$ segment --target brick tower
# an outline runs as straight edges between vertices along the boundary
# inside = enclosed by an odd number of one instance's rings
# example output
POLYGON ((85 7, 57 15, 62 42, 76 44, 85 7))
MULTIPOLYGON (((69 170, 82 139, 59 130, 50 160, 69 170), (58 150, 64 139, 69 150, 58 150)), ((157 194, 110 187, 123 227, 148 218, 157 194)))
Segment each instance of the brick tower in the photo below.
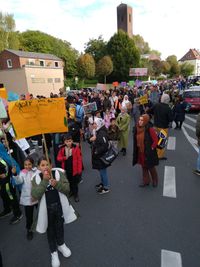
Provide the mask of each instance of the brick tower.
POLYGON ((133 36, 132 27, 132 8, 126 4, 121 3, 117 8, 117 29, 120 30, 120 29, 124 31, 131 37, 133 36))

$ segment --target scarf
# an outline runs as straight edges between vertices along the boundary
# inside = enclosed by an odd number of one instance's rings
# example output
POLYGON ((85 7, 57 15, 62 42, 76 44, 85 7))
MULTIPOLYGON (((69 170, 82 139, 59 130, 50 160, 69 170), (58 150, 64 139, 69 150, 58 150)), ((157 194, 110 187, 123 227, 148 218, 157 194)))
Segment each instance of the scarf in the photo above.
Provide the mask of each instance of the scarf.
POLYGON ((145 127, 149 121, 150 119, 149 115, 148 114, 144 114, 142 115, 143 119, 143 125, 141 126, 137 125, 137 135, 136 133, 137 146, 139 150, 140 153, 144 153, 144 141, 145 131, 145 127))
POLYGON ((144 153, 144 141, 145 127, 139 127, 137 124, 137 135, 136 133, 137 146, 139 150, 140 153, 144 153))

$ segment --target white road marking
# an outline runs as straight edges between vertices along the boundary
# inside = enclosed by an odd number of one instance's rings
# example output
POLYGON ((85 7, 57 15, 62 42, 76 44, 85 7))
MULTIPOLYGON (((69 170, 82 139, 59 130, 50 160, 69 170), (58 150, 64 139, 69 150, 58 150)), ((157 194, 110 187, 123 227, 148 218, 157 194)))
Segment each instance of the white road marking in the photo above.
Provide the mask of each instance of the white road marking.
POLYGON ((187 115, 186 114, 185 118, 195 123, 196 123, 197 119, 192 118, 187 115))
POLYGON ((175 167, 171 166, 165 166, 164 175, 164 181, 163 192, 163 196, 167 197, 176 198, 176 182, 175 171, 175 167))
POLYGON ((168 138, 167 149, 170 150, 175 150, 176 144, 176 137, 173 137, 169 136, 168 138))
POLYGON ((188 134, 184 126, 183 125, 182 130, 186 138, 192 146, 197 153, 199 153, 199 148, 198 147, 194 142, 194 138, 191 138, 188 134))
POLYGON ((161 250, 161 267, 182 267, 182 261, 181 254, 176 252, 165 250, 161 250))
POLYGON ((192 126, 186 123, 183 123, 183 127, 184 126, 189 129, 193 131, 193 132, 197 132, 196 131, 195 127, 192 126))

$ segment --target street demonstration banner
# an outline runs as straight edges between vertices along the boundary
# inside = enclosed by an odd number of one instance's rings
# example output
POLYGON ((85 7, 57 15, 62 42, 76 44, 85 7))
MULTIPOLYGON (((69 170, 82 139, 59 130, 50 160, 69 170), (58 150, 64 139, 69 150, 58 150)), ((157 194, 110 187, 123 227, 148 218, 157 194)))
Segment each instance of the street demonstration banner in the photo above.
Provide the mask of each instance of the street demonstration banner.
POLYGON ((145 68, 130 68, 129 71, 129 76, 147 76, 147 70, 149 69, 145 68))
POLYGON ((96 102, 91 102, 93 103, 88 103, 87 105, 83 105, 84 113, 87 114, 97 111, 97 107, 96 102))
POLYGON ((145 96, 140 96, 142 97, 138 98, 139 103, 142 105, 147 104, 148 103, 148 99, 147 95, 143 95, 145 96))
POLYGON ((14 101, 9 103, 9 113, 12 124, 16 135, 16 139, 19 139, 45 133, 55 133, 64 132, 68 131, 65 104, 64 98, 47 98, 43 99, 36 99, 30 100, 14 101))
POLYGON ((5 88, 0 88, 0 97, 6 99, 7 99, 7 92, 5 88))

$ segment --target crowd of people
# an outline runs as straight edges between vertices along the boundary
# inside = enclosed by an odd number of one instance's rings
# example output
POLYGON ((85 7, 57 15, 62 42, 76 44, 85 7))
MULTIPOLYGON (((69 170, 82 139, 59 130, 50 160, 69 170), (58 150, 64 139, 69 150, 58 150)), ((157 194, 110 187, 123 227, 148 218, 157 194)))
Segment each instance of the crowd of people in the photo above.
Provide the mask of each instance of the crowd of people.
MULTIPOLYGON (((3 210, 0 214, 0 220, 12 214, 10 224, 18 223, 24 215, 20 207, 24 205, 24 212, 26 220, 26 236, 28 240, 32 240, 34 236, 33 225, 34 212, 37 211, 38 215, 36 230, 41 233, 47 232, 47 236, 51 257, 52 267, 60 266, 58 255, 59 250, 66 258, 71 255, 70 249, 65 245, 63 224, 73 222, 76 218, 76 214, 68 199, 73 196, 75 202, 79 202, 79 184, 82 180, 83 164, 82 142, 87 142, 91 149, 91 158, 92 168, 98 170, 101 181, 95 187, 98 194, 105 194, 111 191, 107 170, 109 166, 102 161, 102 157, 108 150, 110 146, 116 147, 124 158, 126 156, 131 125, 133 125, 133 165, 140 164, 142 171, 142 178, 139 187, 146 187, 152 185, 155 189, 159 183, 159 179, 156 168, 160 160, 166 160, 165 151, 165 146, 158 146, 159 138, 162 138, 160 133, 164 132, 167 139, 168 129, 172 127, 172 122, 175 121, 176 125, 175 129, 180 130, 184 120, 187 105, 179 93, 188 84, 184 81, 177 80, 152 84, 146 84, 134 87, 116 88, 105 91, 100 91, 88 89, 84 89, 76 93, 66 95, 60 94, 66 98, 66 111, 68 119, 68 133, 49 133, 45 136, 49 157, 41 156, 36 164, 30 154, 30 143, 37 143, 45 153, 44 141, 40 135, 25 139, 16 140, 9 118, 2 120, 2 128, 0 139, 0 194, 3 205, 3 210), (84 111, 84 105, 95 102, 96 110, 89 112, 84 111), (144 104, 140 104, 140 97, 147 96, 148 101, 144 104)), ((21 95, 20 99, 25 101, 25 96, 21 95)), ((52 94, 51 97, 59 97, 52 94)))

